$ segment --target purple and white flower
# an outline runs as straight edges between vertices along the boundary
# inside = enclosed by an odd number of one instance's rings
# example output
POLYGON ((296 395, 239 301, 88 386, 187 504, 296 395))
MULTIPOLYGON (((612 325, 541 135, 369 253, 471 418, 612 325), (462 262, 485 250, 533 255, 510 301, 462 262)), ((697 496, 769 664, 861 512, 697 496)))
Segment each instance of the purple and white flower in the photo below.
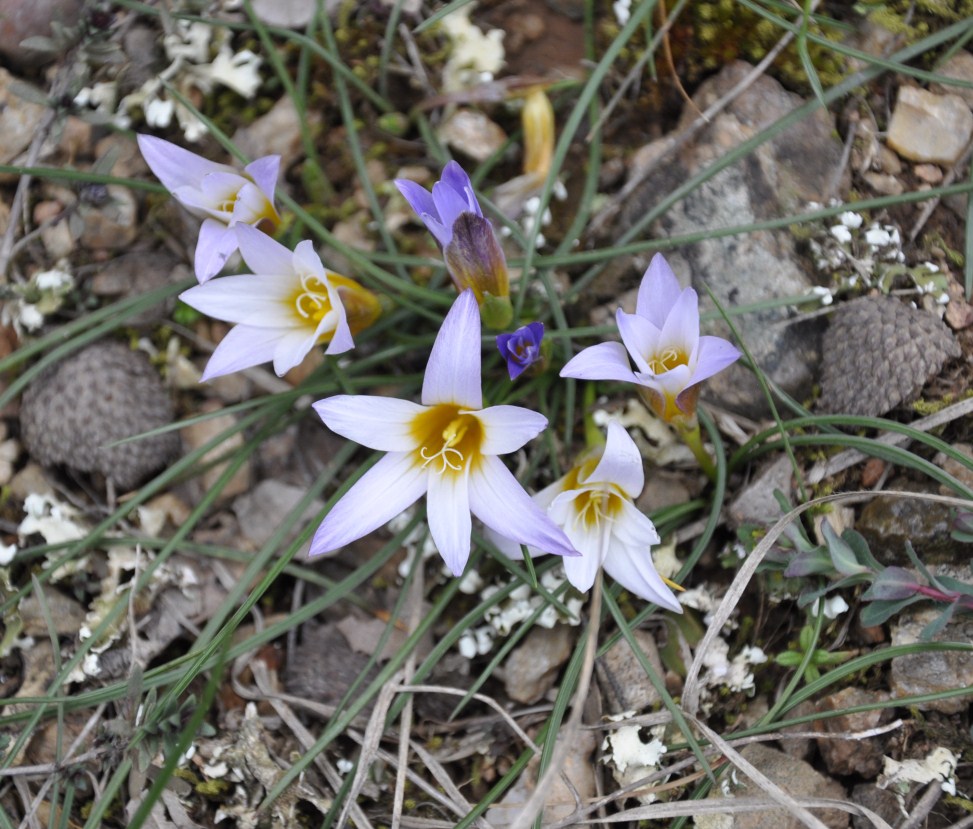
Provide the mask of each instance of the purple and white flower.
MULTIPOLYGON (((582 592, 591 588, 600 567, 633 594, 678 613, 682 612, 681 605, 654 567, 649 547, 660 542, 655 526, 633 503, 644 487, 644 474, 640 452, 624 428, 615 422, 610 422, 603 450, 588 451, 566 475, 533 496, 535 501, 564 532, 581 556, 562 559, 569 583, 582 592)), ((494 533, 488 535, 501 551, 516 559, 523 557, 519 545, 494 533)), ((530 546, 529 551, 532 556, 550 552, 542 546, 530 546)))
POLYGON ((152 136, 137 135, 138 144, 144 159, 154 174, 178 201, 192 213, 203 220, 197 242, 194 262, 196 277, 203 284, 220 272, 231 254, 237 250, 236 225, 276 227, 281 219, 274 205, 274 192, 279 172, 280 156, 266 156, 251 162, 241 171, 231 166, 213 162, 172 143, 152 136))
POLYGON ((656 253, 645 273, 639 289, 635 315, 618 309, 616 319, 622 343, 606 342, 584 349, 564 366, 560 376, 579 379, 624 381, 637 384, 643 396, 656 414, 667 422, 694 417, 700 383, 735 362, 742 355, 730 342, 716 336, 700 336, 698 295, 691 287, 683 289, 663 256, 656 253), (631 370, 629 358, 635 363, 636 371, 631 370))
POLYGON ((301 241, 293 252, 259 230, 240 224, 235 230, 243 259, 254 273, 223 277, 191 288, 179 295, 182 301, 211 317, 236 324, 217 346, 202 376, 203 381, 270 361, 279 377, 301 362, 315 345, 327 343, 326 354, 339 354, 354 347, 352 335, 374 322, 381 310, 378 300, 373 294, 353 281, 326 269, 309 241, 301 241))
POLYGON ((509 299, 509 276, 503 251, 492 225, 483 215, 469 177, 456 161, 451 161, 444 168, 441 179, 434 184, 431 193, 415 182, 396 178, 395 184, 437 241, 443 252, 447 268, 458 291, 472 289, 487 324, 494 329, 506 327, 513 315, 509 299))
POLYGON ((499 334, 496 339, 497 348, 506 361, 510 379, 514 380, 525 370, 542 359, 541 345, 544 334, 544 325, 540 322, 533 322, 510 333, 499 334))
POLYGON ((472 516, 519 543, 534 545, 564 556, 577 556, 566 536, 534 502, 497 456, 515 451, 547 427, 547 418, 521 407, 505 405, 483 408, 481 383, 480 320, 473 291, 462 292, 443 322, 430 354, 419 403, 386 397, 338 395, 313 404, 328 428, 349 439, 388 454, 364 474, 332 508, 316 532, 311 545, 311 556, 333 552, 383 525, 426 494, 428 523, 432 538, 451 572, 458 576, 464 571, 471 549, 472 516))

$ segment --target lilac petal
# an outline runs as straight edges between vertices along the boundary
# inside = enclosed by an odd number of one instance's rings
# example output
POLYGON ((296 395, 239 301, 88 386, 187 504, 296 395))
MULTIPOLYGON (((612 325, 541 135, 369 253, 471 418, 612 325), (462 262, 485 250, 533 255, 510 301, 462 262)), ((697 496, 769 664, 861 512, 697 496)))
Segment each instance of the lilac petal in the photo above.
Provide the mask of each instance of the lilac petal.
POLYGON ((623 344, 636 365, 639 372, 652 372, 649 361, 655 358, 661 347, 661 332, 655 325, 645 318, 636 314, 629 314, 620 309, 616 313, 616 321, 623 344))
POLYGON ((211 317, 225 321, 245 324, 260 328, 292 328, 298 325, 294 310, 285 304, 294 292, 294 283, 284 278, 243 274, 223 277, 188 289, 179 295, 179 299, 199 311, 211 317))
MULTIPOLYGON (((512 560, 523 560, 523 552, 520 543, 504 535, 489 527, 484 527, 484 537, 500 552, 512 560)), ((531 548, 529 551, 532 558, 538 555, 544 555, 541 551, 531 548)))
POLYGON ((637 596, 674 612, 682 614, 682 608, 672 591, 657 573, 651 559, 649 550, 632 548, 619 543, 614 545, 607 555, 603 565, 606 572, 618 583, 637 596))
POLYGON ((660 253, 656 253, 644 274, 639 289, 636 308, 636 313, 652 322, 657 328, 661 329, 670 311, 675 304, 682 290, 678 280, 665 258, 660 253))
POLYGON ((407 452, 416 450, 416 440, 411 431, 411 425, 414 419, 426 409, 412 401, 369 395, 337 395, 312 404, 314 409, 329 429, 343 437, 373 449, 395 452, 407 452))
POLYGON ((740 351, 727 340, 713 336, 702 336, 699 342, 696 365, 693 374, 693 382, 697 383, 709 378, 735 362, 742 356, 740 351))
POLYGON ((452 227, 458 218, 464 213, 471 213, 468 197, 462 192, 454 189, 444 182, 440 181, 434 184, 432 190, 432 195, 439 218, 445 228, 451 231, 452 227))
POLYGON ((586 348, 573 357, 560 371, 560 377, 591 380, 616 380, 626 382, 636 382, 635 374, 631 370, 625 347, 619 342, 605 342, 586 348))
POLYGON ((231 224, 238 223, 256 225, 266 219, 276 223, 279 217, 275 208, 264 192, 256 184, 244 179, 236 194, 231 213, 231 224))
POLYGON ((470 554, 472 521, 470 512, 468 471, 461 474, 429 474, 427 498, 427 517, 431 535, 447 566, 454 576, 460 576, 465 568, 470 554))
POLYGON ((660 336, 660 347, 672 347, 680 351, 688 357, 697 349, 699 338, 699 310, 698 297, 694 289, 687 288, 680 294, 667 317, 660 336))
MULTIPOLYGON (((294 274, 294 253, 265 233, 249 225, 237 223, 234 227, 242 257, 247 265, 254 274, 281 276, 294 274)), ((299 246, 306 243, 302 241, 299 246)))
POLYGON ((609 482, 620 488, 626 496, 633 499, 640 494, 644 486, 644 473, 641 453, 623 426, 611 420, 608 425, 606 445, 600 461, 587 479, 580 483, 595 482, 609 482))
POLYGON ((547 418, 540 414, 522 407, 507 405, 498 405, 474 413, 483 426, 484 434, 480 449, 483 455, 499 455, 515 451, 539 434, 548 424, 547 418))
POLYGON ((417 183, 406 179, 395 179, 394 184, 415 212, 421 218, 426 215, 438 218, 438 214, 431 194, 428 190, 417 183))
POLYGON ((253 180, 266 197, 268 201, 273 202, 282 157, 278 155, 270 155, 254 160, 243 169, 253 180))
POLYGON ((483 456, 477 469, 472 469, 469 480, 469 500, 472 513, 488 527, 516 541, 549 553, 567 556, 577 555, 564 533, 530 497, 509 471, 496 456, 483 456))
POLYGON ((312 274, 323 282, 326 280, 328 273, 310 240, 302 240, 296 247, 292 255, 292 269, 299 274, 312 274))
POLYGON ((208 218, 202 222, 196 247, 194 264, 196 277, 202 285, 221 271, 230 255, 236 251, 238 246, 236 234, 233 229, 214 219, 208 218))
POLYGON ((201 382, 268 362, 273 359, 275 349, 280 338, 288 332, 279 329, 263 328, 255 328, 244 325, 237 325, 225 335, 210 358, 201 378, 201 382))
POLYGON ((381 459, 358 480, 332 508, 317 530, 312 541, 309 557, 333 552, 380 527, 412 505, 426 490, 428 475, 416 465, 411 453, 390 453, 381 459))
POLYGON ((170 192, 182 187, 198 188, 203 177, 211 173, 232 171, 231 167, 213 162, 170 142, 148 135, 138 135, 137 139, 139 148, 145 161, 153 173, 170 192))
POLYGON ((636 382, 647 387, 654 389, 664 396, 676 397, 690 385, 693 381, 691 369, 686 365, 680 365, 660 375, 638 373, 636 382))
POLYGON ((462 196, 464 203, 463 210, 471 212, 478 216, 483 215, 474 191, 470 177, 457 161, 451 161, 444 167, 441 177, 441 182, 454 192, 462 196))
POLYGON ((479 410, 482 406, 480 337, 480 319, 478 307, 472 290, 465 290, 456 300, 447 315, 433 345, 425 373, 421 397, 422 405, 454 404, 466 409, 479 410))
POLYGON ((314 347, 317 339, 314 332, 306 329, 292 329, 279 339, 274 354, 273 367, 276 374, 281 377, 293 368, 299 365, 314 347))

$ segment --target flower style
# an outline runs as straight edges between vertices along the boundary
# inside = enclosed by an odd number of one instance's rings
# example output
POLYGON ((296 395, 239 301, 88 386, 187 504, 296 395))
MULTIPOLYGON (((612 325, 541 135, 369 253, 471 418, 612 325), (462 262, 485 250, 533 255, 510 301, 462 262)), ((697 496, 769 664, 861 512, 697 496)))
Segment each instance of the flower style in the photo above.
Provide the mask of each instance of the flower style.
POLYGON ((138 143, 144 159, 154 174, 179 202, 195 215, 203 219, 195 252, 195 272, 200 283, 204 283, 220 272, 230 255, 237 250, 236 226, 243 225, 276 227, 281 220, 272 200, 281 162, 279 156, 267 156, 253 161, 241 172, 230 166, 210 161, 167 141, 152 136, 138 135, 138 143))
POLYGON ((434 184, 431 193, 417 183, 397 178, 394 183, 432 234, 443 251, 448 270, 458 291, 472 289, 487 325, 495 329, 505 328, 512 317, 509 295, 509 279, 504 253, 491 224, 483 215, 469 177, 456 161, 450 161, 444 169, 441 180, 434 184))
POLYGON ((497 336, 496 343, 501 354, 506 361, 510 379, 514 380, 525 370, 542 359, 541 348, 541 343, 544 333, 544 325, 540 322, 533 322, 518 329, 512 333, 505 333, 497 336))
POLYGON ((309 240, 301 241, 293 252, 259 230, 246 225, 238 225, 235 230, 243 259, 254 273, 224 277, 191 288, 181 294, 180 299, 192 307, 217 319, 237 323, 218 345, 203 374, 203 381, 272 360, 275 372, 281 376, 300 362, 315 345, 328 343, 326 354, 339 354, 354 347, 352 336, 374 322, 381 312, 378 298, 352 280, 326 270, 309 240))
MULTIPOLYGON (((535 501, 564 532, 581 555, 562 560, 568 580, 580 591, 590 590, 600 567, 633 594, 678 613, 682 613, 682 607, 653 565, 649 546, 660 542, 655 526, 632 502, 644 487, 644 474, 640 452, 624 428, 617 423, 609 422, 605 447, 585 453, 566 475, 533 496, 535 501)), ((501 551, 513 558, 521 558, 520 547, 508 539, 489 534, 501 551)), ((540 548, 530 548, 531 555, 541 555, 549 551, 540 548)))
POLYGON ((635 315, 617 310, 616 319, 623 344, 615 342, 601 343, 583 350, 568 362, 561 371, 561 377, 595 380, 617 380, 635 383, 654 412, 666 422, 693 419, 700 383, 730 365, 742 355, 729 341, 713 336, 700 336, 698 298, 696 291, 691 288, 681 289, 678 281, 662 254, 656 254, 645 273, 639 289, 635 315), (626 350, 637 367, 636 372, 631 370, 626 350))
POLYGON ((479 316, 473 291, 467 290, 460 295, 446 317, 433 346, 422 386, 421 403, 377 396, 338 395, 315 403, 314 408, 328 427, 340 435, 387 454, 365 473, 333 507, 314 535, 310 555, 330 553, 383 525, 427 492, 427 515, 430 533, 447 566, 457 577, 463 572, 471 550, 471 512, 487 526, 521 543, 535 545, 564 556, 577 556, 565 534, 536 505, 497 456, 517 450, 546 427, 546 417, 523 408, 506 405, 482 408, 479 316))

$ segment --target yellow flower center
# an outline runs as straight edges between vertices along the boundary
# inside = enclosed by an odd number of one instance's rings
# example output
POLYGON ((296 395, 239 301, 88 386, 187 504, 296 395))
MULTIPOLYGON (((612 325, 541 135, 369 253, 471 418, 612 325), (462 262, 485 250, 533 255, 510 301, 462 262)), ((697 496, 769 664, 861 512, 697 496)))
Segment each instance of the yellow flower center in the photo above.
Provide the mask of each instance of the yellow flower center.
POLYGON ((681 350, 671 346, 666 348, 662 352, 648 358, 647 363, 649 370, 656 375, 662 374, 680 365, 688 365, 688 356, 681 350))
POLYGON ((301 285, 299 290, 295 293, 290 302, 301 321, 316 327, 321 321, 333 308, 327 290, 326 284, 317 276, 312 273, 300 274, 301 285))
POLYGON ((622 497, 613 489, 594 489, 581 492, 575 499, 575 526, 582 524, 589 528, 598 528, 603 521, 612 522, 622 509, 622 497))
POLYGON ((473 414, 461 414, 460 407, 453 404, 439 404, 419 414, 413 421, 411 431, 416 440, 419 466, 424 469, 429 469, 441 475, 462 472, 479 459, 483 435, 482 424, 473 414))

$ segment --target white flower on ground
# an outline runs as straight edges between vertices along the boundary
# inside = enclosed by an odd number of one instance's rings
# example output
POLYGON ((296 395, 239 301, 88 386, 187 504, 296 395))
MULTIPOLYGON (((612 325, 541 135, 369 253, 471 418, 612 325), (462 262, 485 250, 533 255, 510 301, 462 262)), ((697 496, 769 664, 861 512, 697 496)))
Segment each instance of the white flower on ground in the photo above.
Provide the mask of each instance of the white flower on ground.
POLYGON ((566 536, 532 500, 497 456, 515 451, 547 427, 547 418, 524 408, 506 405, 482 408, 480 334, 480 318, 473 290, 464 290, 447 315, 433 345, 423 383, 420 403, 386 397, 338 395, 313 404, 328 428, 349 439, 388 454, 363 475, 332 508, 314 535, 310 555, 331 553, 388 522, 426 493, 429 531, 450 571, 457 576, 464 571, 471 549, 472 513, 490 528, 513 537, 519 543, 535 545, 564 556, 577 556, 566 536))
POLYGON ((377 298, 352 280, 327 270, 315 252, 310 241, 302 241, 293 252, 253 227, 242 225, 236 228, 241 255, 254 273, 225 277, 192 287, 179 296, 183 302, 212 317, 237 324, 221 341, 211 358, 202 377, 204 381, 272 360, 279 377, 301 362, 311 349, 320 344, 328 343, 326 354, 339 354, 354 347, 352 335, 373 323, 381 311, 377 298))
MULTIPOLYGON (((660 542, 654 524, 632 503, 644 487, 644 474, 639 450, 624 428, 610 421, 603 453, 587 455, 563 477, 535 495, 534 499, 564 532, 582 556, 575 558, 564 558, 563 563, 568 580, 581 592, 591 589, 600 566, 619 583, 635 595, 678 613, 682 612, 681 605, 654 567, 649 547, 660 542)), ((499 548, 512 558, 522 558, 521 550, 501 533, 501 537, 491 536, 499 548)), ((530 555, 541 555, 549 551, 541 547, 531 547, 530 555)))
POLYGON ((666 422, 694 416, 700 383, 735 362, 742 355, 730 342, 714 336, 700 336, 698 296, 692 288, 683 289, 663 256, 656 253, 645 273, 639 289, 635 315, 617 310, 616 319, 622 342, 605 342, 586 348, 570 360, 561 371, 561 377, 594 380, 612 380, 635 383, 655 413, 666 422), (630 367, 629 356, 636 366, 634 373, 630 367))
POLYGON ((152 136, 138 135, 138 145, 147 164, 158 179, 183 206, 203 220, 197 242, 195 256, 195 272, 200 283, 204 283, 220 272, 230 255, 237 250, 236 225, 244 225, 276 227, 280 220, 273 199, 280 163, 280 156, 266 156, 249 163, 242 172, 230 166, 213 162, 167 141, 152 136))

